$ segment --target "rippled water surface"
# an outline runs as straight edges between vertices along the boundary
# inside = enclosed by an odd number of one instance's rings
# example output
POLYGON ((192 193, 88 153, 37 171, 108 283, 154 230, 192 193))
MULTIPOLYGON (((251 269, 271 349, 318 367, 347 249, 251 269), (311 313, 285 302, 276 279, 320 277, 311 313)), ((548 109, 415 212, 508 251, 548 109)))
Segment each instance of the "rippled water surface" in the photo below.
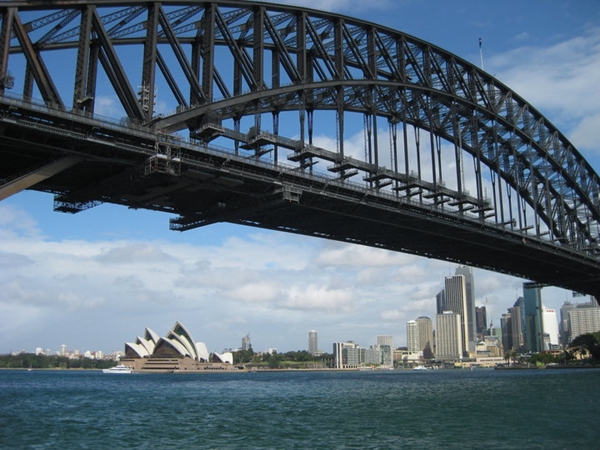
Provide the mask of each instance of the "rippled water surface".
POLYGON ((114 449, 194 449, 387 449, 394 448, 439 449, 489 448, 494 449, 600 449, 600 369, 573 370, 510 371, 477 370, 473 371, 379 372, 286 372, 217 374, 109 375, 94 371, 0 371, 0 449, 114 449))

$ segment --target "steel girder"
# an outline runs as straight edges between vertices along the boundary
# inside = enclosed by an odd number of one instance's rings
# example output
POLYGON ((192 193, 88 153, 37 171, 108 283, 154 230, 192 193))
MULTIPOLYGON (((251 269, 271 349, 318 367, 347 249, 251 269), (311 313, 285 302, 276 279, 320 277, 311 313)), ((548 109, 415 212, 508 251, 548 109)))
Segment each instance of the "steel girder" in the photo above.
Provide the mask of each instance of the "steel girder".
MULTIPOLYGON (((233 119, 236 129, 228 131, 238 145, 243 142, 239 130, 240 117, 253 116, 260 132, 260 115, 271 112, 276 122, 281 111, 300 110, 298 153, 306 146, 305 123, 309 122, 308 144, 312 144, 311 125, 314 111, 329 110, 337 112, 337 134, 344 135, 345 113, 364 113, 368 147, 365 165, 350 167, 366 171, 368 180, 392 179, 396 190, 409 192, 409 166, 393 168, 395 174, 378 167, 377 118, 384 118, 395 135, 397 124, 407 124, 429 132, 433 155, 434 141, 440 138, 473 157, 477 178, 475 219, 503 224, 512 229, 534 229, 533 236, 592 255, 598 254, 600 212, 598 175, 562 133, 521 97, 488 74, 451 53, 403 33, 347 17, 295 7, 249 1, 111 1, 95 2, 73 0, 52 2, 0 1, 0 80, 10 71, 12 54, 24 54, 30 77, 23 84, 23 98, 31 98, 33 81, 47 105, 67 108, 42 58, 52 58, 52 50, 77 49, 72 110, 93 114, 99 61, 129 119, 160 132, 188 129, 194 132, 204 124, 233 119), (502 194, 495 195, 492 215, 482 206, 486 201, 482 186, 483 168, 488 167, 497 191, 507 191, 533 211, 533 217, 504 209, 502 194), (178 112, 165 117, 156 117, 153 104, 157 66, 177 103, 178 112), (127 72, 116 48, 122 46, 136 47, 142 55, 141 74, 127 72), (137 82, 141 80, 143 99, 132 89, 137 82)), ((432 161, 433 185, 428 193, 433 199, 446 194, 441 185, 441 157, 437 167, 432 161)), ((347 164, 342 137, 335 156, 324 157, 340 166, 347 164)), ((463 190, 459 179, 455 202, 461 214, 463 190)), ((308 156, 318 159, 327 153, 321 151, 308 156)), ((342 177, 352 172, 340 169, 342 177)), ((6 87, 0 82, 0 94, 6 87)))

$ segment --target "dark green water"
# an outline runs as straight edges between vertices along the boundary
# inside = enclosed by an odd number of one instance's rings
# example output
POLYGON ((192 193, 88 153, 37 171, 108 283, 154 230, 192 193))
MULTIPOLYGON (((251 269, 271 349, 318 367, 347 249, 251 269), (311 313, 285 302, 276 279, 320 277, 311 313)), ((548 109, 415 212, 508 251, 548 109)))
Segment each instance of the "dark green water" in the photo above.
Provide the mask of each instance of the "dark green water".
POLYGON ((600 449, 600 369, 585 370, 503 371, 479 370, 472 371, 382 372, 284 372, 235 374, 111 375, 88 371, 0 371, 0 449, 195 449, 390 449, 395 448, 428 449, 600 449))

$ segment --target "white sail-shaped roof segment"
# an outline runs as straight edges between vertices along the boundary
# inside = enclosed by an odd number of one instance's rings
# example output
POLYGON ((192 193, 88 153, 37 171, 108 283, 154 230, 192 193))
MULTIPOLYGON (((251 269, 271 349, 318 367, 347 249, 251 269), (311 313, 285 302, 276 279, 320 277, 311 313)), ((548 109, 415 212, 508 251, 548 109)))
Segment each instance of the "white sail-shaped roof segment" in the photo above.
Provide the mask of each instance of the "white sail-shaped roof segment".
POLYGON ((140 343, 134 343, 128 342, 126 343, 125 344, 125 354, 128 355, 136 356, 140 358, 151 355, 144 346, 139 344, 140 343))
POLYGON ((155 348, 154 355, 161 356, 169 355, 172 356, 186 356, 193 357, 183 345, 178 341, 173 339, 165 338, 160 338, 155 348))
POLYGON ((195 345, 196 348, 196 352, 198 356, 198 361, 203 361, 207 362, 209 359, 209 353, 205 343, 201 342, 197 342, 195 345))
POLYGON ((156 346, 156 344, 160 338, 158 334, 151 329, 146 327, 145 330, 145 339, 149 341, 152 341, 156 346))
POLYGON ((138 336, 136 340, 136 344, 143 346, 146 350, 148 354, 152 354, 154 350, 155 344, 155 342, 153 341, 148 340, 139 336, 138 336))
POLYGON ((172 341, 178 342, 181 346, 185 348, 186 351, 192 358, 197 359, 196 347, 193 343, 187 340, 186 335, 182 335, 178 334, 173 331, 170 331, 166 338, 172 341))
POLYGON ((233 364, 233 355, 231 352, 227 352, 222 354, 215 352, 213 354, 214 356, 219 362, 233 364))

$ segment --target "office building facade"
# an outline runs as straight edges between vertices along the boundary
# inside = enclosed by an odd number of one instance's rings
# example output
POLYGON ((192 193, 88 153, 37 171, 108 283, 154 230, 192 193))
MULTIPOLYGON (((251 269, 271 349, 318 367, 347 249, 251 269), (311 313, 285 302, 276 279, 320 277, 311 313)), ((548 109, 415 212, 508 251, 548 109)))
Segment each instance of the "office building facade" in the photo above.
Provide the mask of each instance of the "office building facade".
MULTIPOLYGON (((456 275, 445 278, 445 289, 446 311, 450 311, 460 316, 461 322, 460 335, 462 343, 461 344, 464 353, 468 353, 469 345, 469 332, 467 299, 466 282, 464 275, 456 275)), ((440 330, 436 326, 436 330, 440 330)))
POLYGON ((460 360, 463 356, 463 341, 462 320, 460 315, 448 310, 442 314, 436 315, 436 333, 435 337, 436 341, 436 359, 445 360, 460 360))

